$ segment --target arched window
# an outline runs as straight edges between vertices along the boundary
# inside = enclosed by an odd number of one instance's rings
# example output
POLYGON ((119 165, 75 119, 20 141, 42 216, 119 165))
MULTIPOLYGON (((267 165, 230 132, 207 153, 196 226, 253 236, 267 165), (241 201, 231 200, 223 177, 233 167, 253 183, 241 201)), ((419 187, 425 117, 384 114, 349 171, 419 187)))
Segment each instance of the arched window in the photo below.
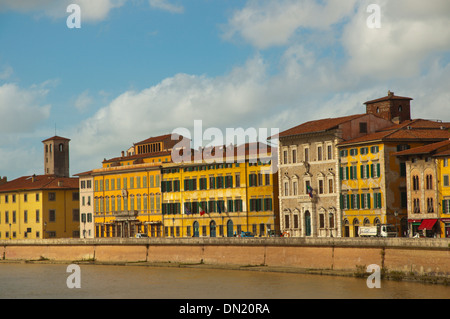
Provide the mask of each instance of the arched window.
POLYGON ((213 219, 210 223, 210 237, 216 237, 216 224, 214 220, 213 219))
POLYGON ((199 237, 199 225, 198 221, 194 221, 193 226, 193 237, 199 237))
POLYGON ((64 147, 63 143, 60 143, 59 146, 59 151, 62 152, 64 151, 64 147))
POLYGON ((227 225, 227 237, 233 237, 233 224, 232 220, 228 220, 227 225))

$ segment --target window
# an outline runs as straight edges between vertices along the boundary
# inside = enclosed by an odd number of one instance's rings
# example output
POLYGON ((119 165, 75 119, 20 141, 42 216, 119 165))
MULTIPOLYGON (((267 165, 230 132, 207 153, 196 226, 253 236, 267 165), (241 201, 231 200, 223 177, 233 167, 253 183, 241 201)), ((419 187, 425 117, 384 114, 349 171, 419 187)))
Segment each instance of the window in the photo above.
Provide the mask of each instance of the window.
POLYGON ((347 157, 348 155, 348 150, 341 150, 340 153, 340 157, 347 157))
POLYGON ((401 145, 397 145, 397 150, 398 152, 401 151, 410 149, 410 145, 406 144, 399 144, 401 145))
POLYGON ((240 187, 240 175, 238 172, 235 176, 235 187, 240 187))
POLYGON ((379 146, 372 146, 370 149, 371 153, 373 154, 377 154, 379 151, 379 146))
POLYGON ((413 201, 413 209, 414 213, 420 213, 420 200, 416 198, 413 201))
POLYGON ((284 164, 288 164, 288 153, 289 152, 285 151, 283 153, 283 162, 284 164))
POLYGON ((350 149, 350 154, 351 156, 355 156, 358 155, 358 149, 356 148, 352 149, 350 149))
POLYGON ((296 163, 297 157, 296 150, 294 150, 296 149, 292 150, 292 163, 296 163))
POLYGON ((304 151, 304 160, 305 162, 309 162, 309 148, 305 148, 304 151))
POLYGON ((289 215, 285 215, 285 228, 290 228, 289 219, 289 215))
POLYGON ((444 175, 443 178, 443 185, 446 187, 450 186, 449 185, 449 175, 444 175))
POLYGON ((317 149, 317 159, 318 161, 322 161, 322 157, 323 155, 322 150, 322 146, 319 146, 317 149))
POLYGON ((419 184, 419 176, 415 175, 411 178, 413 178, 413 190, 415 190, 415 191, 420 189, 419 184))
POLYGON ((406 163, 402 162, 400 164, 400 176, 402 177, 406 177, 406 163))
POLYGON ((358 178, 357 175, 357 166, 351 166, 350 169, 350 179, 355 180, 358 178))
POLYGON ((284 196, 288 196, 289 195, 289 191, 288 182, 285 182, 284 185, 284 196))
POLYGON ((349 167, 340 167, 340 179, 343 180, 348 180, 349 178, 349 167))
POLYGON ((382 202, 381 193, 374 193, 374 208, 382 208, 382 202))
POLYGON ((433 198, 427 198, 427 212, 429 213, 433 213, 434 211, 434 209, 433 198))
POLYGON ((373 163, 375 164, 371 164, 371 177, 374 178, 379 178, 381 175, 380 171, 381 167, 380 168, 380 163, 375 163, 377 164, 373 163))
POLYGON ((49 210, 49 221, 51 222, 55 222, 56 220, 56 211, 54 210, 49 210))
POLYGON ((330 145, 328 145, 327 148, 327 158, 328 160, 332 160, 333 158, 332 146, 330 145))
POLYGON ((360 122, 359 125, 360 133, 367 133, 367 122, 360 122))
POLYGON ((448 200, 443 200, 442 206, 443 214, 450 214, 450 199, 446 199, 448 200))
POLYGON ((360 153, 361 155, 365 155, 368 154, 368 147, 364 147, 360 149, 360 153))
POLYGON ((319 194, 323 194, 324 192, 324 182, 323 180, 319 180, 319 194))
POLYGON ((443 162, 443 166, 446 167, 448 167, 448 158, 444 158, 443 162))
POLYGON ((55 201, 56 199, 56 194, 54 192, 50 192, 49 194, 48 192, 48 200, 51 201, 55 201))
POLYGON ((433 188, 433 179, 432 175, 426 175, 426 189, 428 190, 432 190, 433 188))
POLYGON ((293 195, 298 195, 298 184, 295 180, 293 183, 293 195))
POLYGON ((334 184, 332 179, 329 179, 328 182, 328 193, 330 194, 334 193, 334 184))
POLYGON ((319 214, 319 228, 325 228, 325 215, 323 214, 319 214))

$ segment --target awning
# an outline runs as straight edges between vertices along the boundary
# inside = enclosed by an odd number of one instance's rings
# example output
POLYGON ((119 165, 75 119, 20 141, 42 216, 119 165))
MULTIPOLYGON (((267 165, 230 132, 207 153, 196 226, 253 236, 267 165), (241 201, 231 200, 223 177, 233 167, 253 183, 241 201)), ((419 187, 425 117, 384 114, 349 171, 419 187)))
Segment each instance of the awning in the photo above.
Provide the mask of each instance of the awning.
POLYGON ((431 230, 437 221, 437 219, 424 219, 418 229, 419 230, 423 230, 423 229, 427 230, 431 230))

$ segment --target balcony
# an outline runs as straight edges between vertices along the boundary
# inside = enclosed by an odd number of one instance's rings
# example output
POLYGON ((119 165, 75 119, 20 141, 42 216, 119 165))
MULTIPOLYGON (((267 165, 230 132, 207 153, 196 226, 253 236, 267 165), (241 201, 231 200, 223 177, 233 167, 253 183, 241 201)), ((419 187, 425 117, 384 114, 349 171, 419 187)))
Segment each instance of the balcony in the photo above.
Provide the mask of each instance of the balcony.
POLYGON ((136 220, 138 215, 138 211, 136 210, 132 211, 123 211, 113 212, 112 216, 116 218, 116 221, 125 221, 136 220))

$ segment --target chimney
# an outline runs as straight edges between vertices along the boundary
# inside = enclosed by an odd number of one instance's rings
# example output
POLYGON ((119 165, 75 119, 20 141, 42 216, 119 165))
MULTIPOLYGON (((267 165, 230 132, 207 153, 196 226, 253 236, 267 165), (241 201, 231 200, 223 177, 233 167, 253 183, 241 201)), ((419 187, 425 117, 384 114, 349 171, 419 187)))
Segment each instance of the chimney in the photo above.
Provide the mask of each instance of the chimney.
POLYGON ((125 156, 124 151, 121 152, 121 153, 122 158, 123 157, 125 156))
POLYGON ((32 176, 32 180, 31 178, 32 182, 34 182, 36 181, 36 176, 34 173, 32 176))

